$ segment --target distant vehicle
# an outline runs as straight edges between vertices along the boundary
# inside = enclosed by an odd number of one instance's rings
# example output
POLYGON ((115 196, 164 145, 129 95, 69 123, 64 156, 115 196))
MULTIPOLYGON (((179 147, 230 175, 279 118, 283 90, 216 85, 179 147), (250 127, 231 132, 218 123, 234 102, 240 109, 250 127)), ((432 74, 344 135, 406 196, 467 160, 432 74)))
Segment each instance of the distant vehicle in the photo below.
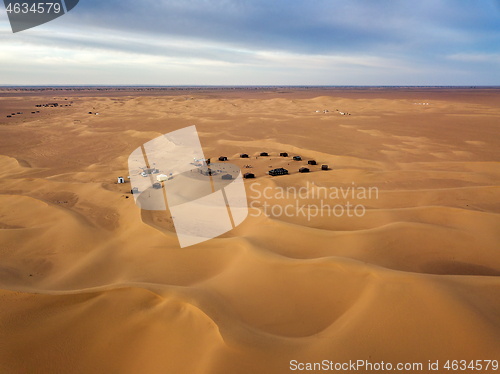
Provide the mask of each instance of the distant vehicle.
POLYGON ((295 161, 301 161, 301 159, 302 161, 301 156, 294 156, 293 159, 295 161))

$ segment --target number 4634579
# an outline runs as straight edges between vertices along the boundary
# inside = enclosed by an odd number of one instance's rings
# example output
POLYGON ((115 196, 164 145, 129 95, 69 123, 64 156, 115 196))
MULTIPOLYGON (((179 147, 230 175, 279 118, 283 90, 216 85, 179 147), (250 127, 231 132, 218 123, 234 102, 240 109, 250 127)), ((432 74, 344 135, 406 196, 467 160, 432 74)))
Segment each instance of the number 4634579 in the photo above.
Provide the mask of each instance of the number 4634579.
POLYGON ((445 362, 444 368, 448 370, 498 370, 499 365, 497 360, 473 360, 469 362, 465 360, 449 360, 445 362))
POLYGON ((30 7, 28 3, 9 3, 6 9, 7 13, 13 13, 17 14, 21 13, 25 14, 30 13, 36 13, 40 14, 45 13, 61 13, 61 5, 58 3, 40 3, 34 4, 30 7))

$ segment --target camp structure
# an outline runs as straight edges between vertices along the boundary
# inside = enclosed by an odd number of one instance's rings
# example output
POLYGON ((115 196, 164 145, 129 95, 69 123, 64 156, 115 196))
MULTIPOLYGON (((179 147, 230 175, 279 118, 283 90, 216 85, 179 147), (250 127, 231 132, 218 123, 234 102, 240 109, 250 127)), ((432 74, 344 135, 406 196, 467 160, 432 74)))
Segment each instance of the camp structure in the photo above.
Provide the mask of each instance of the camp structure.
POLYGON ((158 182, 160 182, 167 181, 169 177, 167 175, 163 174, 159 174, 158 176, 157 174, 157 178, 156 176, 158 182))
POLYGON ((158 174, 159 172, 160 171, 156 168, 144 168, 143 170, 143 174, 144 173, 149 175, 150 174, 158 174))
POLYGON ((281 152, 280 155, 280 157, 288 157, 288 153, 284 152, 281 152))
POLYGON ((153 184, 153 188, 156 189, 161 189, 162 187, 161 183, 157 182, 153 184))
POLYGON ((118 176, 118 184, 120 184, 125 183, 124 178, 120 176, 119 178, 118 176))
POLYGON ((301 159, 302 161, 301 156, 293 156, 293 160, 296 161, 301 161, 301 159))
POLYGON ((249 155, 245 153, 241 154, 240 153, 240 158, 249 158, 249 155))
POLYGON ((232 180, 233 178, 231 174, 225 174, 221 176, 221 179, 224 180, 232 180))
POLYGON ((246 179, 256 178, 254 177, 256 176, 252 173, 246 173, 242 176, 246 179))
POLYGON ((135 194, 133 193, 138 194, 139 192, 139 191, 137 187, 133 187, 131 191, 131 194, 135 194))
POLYGON ((329 170, 328 165, 322 165, 321 170, 328 170, 328 168, 329 170))
POLYGON ((260 156, 268 156, 270 155, 266 152, 262 152, 261 151, 260 156))
POLYGON ((317 165, 316 161, 314 160, 309 160, 308 163, 310 165, 317 165))
POLYGON ((300 173, 306 173, 310 171, 309 169, 305 167, 301 167, 299 170, 300 173))
POLYGON ((278 169, 273 169, 269 171, 269 175, 273 176, 284 175, 288 174, 288 170, 287 170, 283 168, 276 168, 278 169))
POLYGON ((227 161, 228 160, 226 156, 220 156, 219 159, 219 161, 227 161))
POLYGON ((200 173, 203 175, 208 176, 212 175, 212 171, 211 168, 207 167, 203 167, 199 169, 200 173))
POLYGON ((194 158, 193 164, 198 167, 204 166, 204 165, 209 163, 209 161, 204 158, 202 158, 198 159, 194 158))

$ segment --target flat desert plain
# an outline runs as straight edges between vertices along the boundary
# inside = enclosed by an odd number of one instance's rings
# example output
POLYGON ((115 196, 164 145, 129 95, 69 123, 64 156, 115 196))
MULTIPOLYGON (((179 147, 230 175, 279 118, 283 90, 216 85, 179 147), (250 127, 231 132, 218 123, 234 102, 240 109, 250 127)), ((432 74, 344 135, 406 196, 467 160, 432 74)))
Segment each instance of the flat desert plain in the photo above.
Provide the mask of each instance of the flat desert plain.
POLYGON ((294 363, 367 361, 373 363, 418 363, 439 362, 441 373, 447 360, 500 360, 500 89, 379 88, 351 89, 287 88, 183 89, 135 89, 1 90, 0 99, 0 373, 290 373, 294 363), (130 183, 117 184, 117 176, 127 176, 129 153, 157 136, 195 124, 206 158, 224 157, 257 178, 244 180, 250 211, 245 222, 221 236, 190 247, 180 248, 169 211, 143 211, 135 205, 130 183), (281 166, 291 171, 289 175, 270 177, 268 171, 281 166), (297 172, 314 158, 308 174, 297 172), (58 107, 35 106, 58 102, 58 107), (299 154, 303 161, 291 160, 299 154), (301 196, 286 192, 302 191, 301 196), (256 157, 268 151, 269 157, 256 157))

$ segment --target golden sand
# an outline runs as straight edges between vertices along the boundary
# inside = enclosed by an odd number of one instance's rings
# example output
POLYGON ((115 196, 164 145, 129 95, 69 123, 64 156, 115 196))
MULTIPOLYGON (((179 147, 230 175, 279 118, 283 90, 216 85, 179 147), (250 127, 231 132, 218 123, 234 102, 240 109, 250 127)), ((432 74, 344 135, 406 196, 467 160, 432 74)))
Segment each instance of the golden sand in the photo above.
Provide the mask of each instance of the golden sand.
POLYGON ((438 361, 500 359, 500 90, 421 89, 281 90, 254 90, 132 91, 2 92, 0 96, 0 329, 0 373, 289 373, 291 360, 307 362, 363 360, 397 363, 438 361), (180 249, 169 212, 140 211, 130 194, 130 183, 116 184, 117 176, 128 176, 127 159, 132 151, 155 136, 196 124, 206 158, 224 156, 247 172, 256 173, 257 179, 245 181, 249 203, 253 203, 248 219, 230 233, 191 247, 180 249), (364 216, 264 215, 263 200, 274 206, 296 205, 295 196, 275 196, 276 192, 305 187, 316 193, 299 200, 302 205, 321 204, 323 190, 375 187, 378 197, 342 196, 326 203, 364 205, 364 216), (269 168, 289 168, 291 175, 276 177, 266 175, 269 168), (307 175, 297 171, 312 158, 318 162, 307 175), (49 101, 73 105, 54 108, 34 107, 49 101), (282 152, 302 156, 302 162, 277 156, 282 152), (265 188, 271 199, 258 198, 265 188), (250 159, 239 159, 239 153, 249 153, 250 159), (254 158, 264 150, 271 156, 254 158))

